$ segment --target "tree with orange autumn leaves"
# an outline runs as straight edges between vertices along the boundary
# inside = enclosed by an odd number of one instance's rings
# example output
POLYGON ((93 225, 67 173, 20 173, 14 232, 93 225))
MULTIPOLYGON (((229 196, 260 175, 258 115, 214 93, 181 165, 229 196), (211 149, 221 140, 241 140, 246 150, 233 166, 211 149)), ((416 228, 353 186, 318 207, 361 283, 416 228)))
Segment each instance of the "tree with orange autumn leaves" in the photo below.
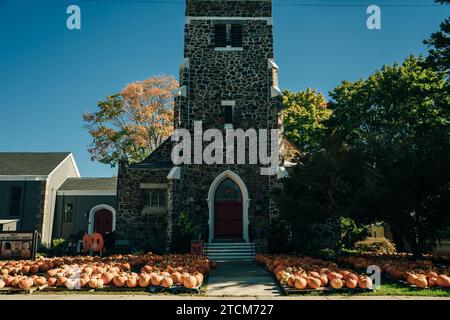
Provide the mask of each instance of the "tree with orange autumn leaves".
POLYGON ((88 150, 91 155, 91 159, 113 166, 117 165, 120 160, 125 160, 131 163, 141 162, 166 139, 173 133, 173 106, 172 91, 178 87, 178 83, 173 76, 157 75, 142 81, 134 82, 126 86, 120 93, 109 96, 98 102, 98 111, 85 113, 82 118, 86 123, 85 127, 93 138, 88 150))

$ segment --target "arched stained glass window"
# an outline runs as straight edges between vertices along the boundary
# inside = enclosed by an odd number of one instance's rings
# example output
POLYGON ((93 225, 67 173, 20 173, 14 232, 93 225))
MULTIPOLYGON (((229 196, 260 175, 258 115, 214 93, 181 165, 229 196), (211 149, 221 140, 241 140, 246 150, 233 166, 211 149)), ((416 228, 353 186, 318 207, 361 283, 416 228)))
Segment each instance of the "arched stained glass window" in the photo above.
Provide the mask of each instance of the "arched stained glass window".
POLYGON ((217 188, 215 195, 215 201, 241 201, 242 199, 242 194, 240 189, 238 185, 232 180, 228 178, 224 180, 223 180, 217 188))

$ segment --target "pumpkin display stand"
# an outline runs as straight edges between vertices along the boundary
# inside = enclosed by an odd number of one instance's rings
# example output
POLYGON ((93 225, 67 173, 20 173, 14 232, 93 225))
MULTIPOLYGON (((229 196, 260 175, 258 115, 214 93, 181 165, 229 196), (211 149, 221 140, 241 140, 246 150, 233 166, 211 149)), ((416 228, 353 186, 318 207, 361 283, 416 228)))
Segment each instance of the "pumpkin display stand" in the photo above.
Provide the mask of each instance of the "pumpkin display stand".
POLYGON ((280 284, 280 286, 284 295, 298 295, 312 293, 314 292, 326 294, 335 294, 333 293, 339 294, 343 293, 354 294, 368 292, 373 292, 374 290, 373 288, 369 289, 355 288, 356 289, 345 288, 335 289, 327 287, 322 287, 315 289, 307 288, 309 289, 298 289, 292 288, 285 284, 280 284))
POLYGON ((31 294, 36 291, 44 291, 47 287, 46 283, 45 285, 39 286, 34 286, 28 289, 23 289, 15 287, 5 287, 1 289, 0 290, 0 294, 31 294))

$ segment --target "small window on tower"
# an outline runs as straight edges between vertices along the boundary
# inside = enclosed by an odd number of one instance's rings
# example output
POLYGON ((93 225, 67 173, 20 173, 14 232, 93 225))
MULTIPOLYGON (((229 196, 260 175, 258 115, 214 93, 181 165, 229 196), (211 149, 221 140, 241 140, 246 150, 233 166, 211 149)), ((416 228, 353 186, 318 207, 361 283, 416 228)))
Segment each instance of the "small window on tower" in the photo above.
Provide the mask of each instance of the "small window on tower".
POLYGON ((224 112, 225 124, 232 124, 233 122, 233 106, 227 105, 225 106, 224 107, 224 112))
POLYGON ((223 48, 227 46, 227 25, 225 24, 215 24, 215 47, 219 48, 222 47, 224 47, 223 48))
POLYGON ((241 48, 243 44, 243 33, 242 24, 232 24, 231 27, 231 47, 241 48))

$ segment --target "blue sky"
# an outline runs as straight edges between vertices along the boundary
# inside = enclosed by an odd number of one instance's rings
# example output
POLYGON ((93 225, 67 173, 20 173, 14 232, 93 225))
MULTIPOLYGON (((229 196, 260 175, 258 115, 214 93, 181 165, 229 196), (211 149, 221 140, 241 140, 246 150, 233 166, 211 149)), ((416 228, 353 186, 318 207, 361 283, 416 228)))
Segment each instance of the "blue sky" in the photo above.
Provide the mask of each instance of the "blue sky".
MULTIPOLYGON (((73 151, 82 176, 110 176, 117 173, 117 169, 91 161, 87 149, 90 139, 80 116, 87 111, 94 111, 98 100, 119 90, 128 83, 162 73, 178 76, 178 66, 182 61, 184 4, 156 4, 109 0, 87 1, 43 0, 0 0, 0 151, 73 151), (66 28, 66 9, 72 3, 81 7, 82 29, 71 31, 66 28)), ((433 4, 433 0, 407 0, 375 1, 342 0, 326 1, 274 0, 274 23, 275 57, 280 69, 280 85, 282 89, 301 90, 312 87, 326 94, 343 80, 353 80, 366 77, 384 64, 399 62, 410 54, 427 53, 422 40, 437 29, 441 21, 450 14, 450 6, 422 7, 382 7, 382 30, 371 31, 366 28, 366 6, 303 7, 282 5, 287 3, 332 4, 433 4)))

